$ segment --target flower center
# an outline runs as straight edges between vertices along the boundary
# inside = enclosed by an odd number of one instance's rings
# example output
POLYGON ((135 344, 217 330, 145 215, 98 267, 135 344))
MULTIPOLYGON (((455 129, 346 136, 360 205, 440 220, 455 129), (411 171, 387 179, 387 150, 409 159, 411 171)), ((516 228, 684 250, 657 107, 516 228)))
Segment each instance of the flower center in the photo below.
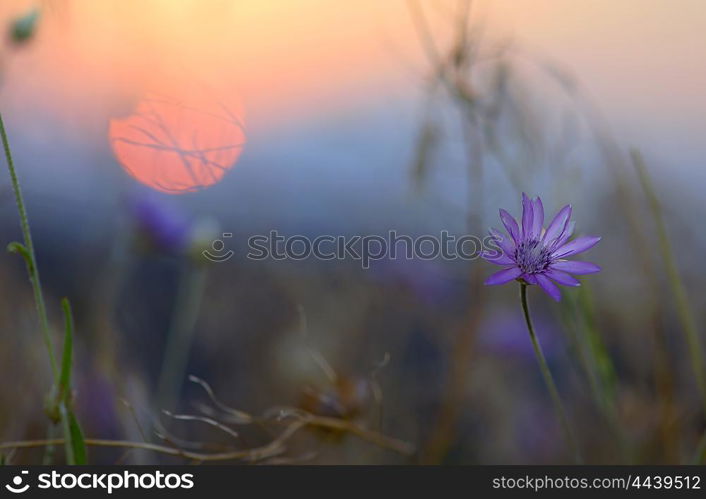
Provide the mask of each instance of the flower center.
POLYGON ((515 252, 515 260, 522 271, 528 274, 534 274, 542 272, 547 268, 551 262, 551 255, 548 249, 538 240, 527 240, 519 243, 515 252))

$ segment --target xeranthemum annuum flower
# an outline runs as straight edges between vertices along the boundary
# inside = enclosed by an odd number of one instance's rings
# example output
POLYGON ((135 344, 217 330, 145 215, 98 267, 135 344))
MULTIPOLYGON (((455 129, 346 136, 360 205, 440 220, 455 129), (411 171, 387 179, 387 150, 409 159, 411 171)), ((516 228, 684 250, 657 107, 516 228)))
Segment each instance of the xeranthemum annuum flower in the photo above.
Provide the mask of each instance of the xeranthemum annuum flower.
POLYGON ((561 300, 561 292, 554 282, 568 286, 579 286, 580 282, 572 275, 581 275, 599 272, 601 268, 596 264, 580 261, 570 261, 565 258, 584 252, 591 248, 600 241, 601 237, 585 236, 569 241, 574 231, 575 223, 570 220, 572 209, 570 204, 561 209, 545 230, 544 226, 544 209, 540 197, 530 200, 523 192, 522 199, 522 216, 521 225, 506 211, 500 208, 500 219, 511 237, 507 237, 495 229, 490 229, 490 234, 502 252, 488 250, 482 255, 487 261, 505 268, 486 279, 485 285, 501 285, 515 280, 532 285, 538 285, 557 302, 561 300))

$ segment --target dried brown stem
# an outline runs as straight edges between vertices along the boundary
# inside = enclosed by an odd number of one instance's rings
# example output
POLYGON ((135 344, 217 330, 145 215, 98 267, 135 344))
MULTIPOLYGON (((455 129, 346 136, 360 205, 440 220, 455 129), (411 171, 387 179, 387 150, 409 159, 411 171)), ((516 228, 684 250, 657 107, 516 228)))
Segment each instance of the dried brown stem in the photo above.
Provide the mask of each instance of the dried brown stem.
MULTIPOLYGON (((203 462, 241 460, 248 461, 259 461, 281 455, 286 451, 286 444, 301 428, 312 427, 335 430, 352 434, 365 441, 382 448, 396 452, 403 455, 411 455, 414 451, 414 447, 407 442, 392 438, 377 432, 369 430, 357 424, 348 421, 303 413, 296 415, 295 419, 289 423, 279 436, 266 445, 249 449, 233 450, 216 453, 205 453, 189 451, 183 449, 150 443, 119 440, 93 439, 85 439, 87 446, 139 449, 177 457, 181 457, 192 461, 203 462)), ((43 439, 0 443, 0 449, 15 449, 44 447, 54 445, 63 445, 64 439, 43 439)))

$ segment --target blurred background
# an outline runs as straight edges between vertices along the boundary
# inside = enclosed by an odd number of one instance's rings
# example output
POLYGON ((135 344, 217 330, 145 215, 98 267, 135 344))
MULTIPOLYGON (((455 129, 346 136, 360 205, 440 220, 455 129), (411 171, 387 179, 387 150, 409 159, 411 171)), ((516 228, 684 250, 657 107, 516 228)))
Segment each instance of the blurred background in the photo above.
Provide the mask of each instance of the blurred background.
MULTIPOLYGON (((362 270, 358 261, 254 261, 246 258, 248 237, 276 230, 285 235, 426 234, 483 234, 498 223, 498 207, 519 215, 520 192, 541 196, 548 213, 572 203, 579 233, 604 236, 589 258, 605 269, 578 289, 565 289, 559 306, 535 289, 529 293, 536 326, 587 463, 687 463, 701 458, 705 425, 700 358, 706 300, 706 235, 699 228, 705 210, 706 100, 706 8, 700 0, 586 0, 380 1, 121 0, 6 0, 0 8, 4 36, 0 56, 0 106, 26 199, 50 316, 60 343, 60 297, 70 297, 76 319, 75 406, 87 437, 151 442, 202 452, 256 448, 276 439, 286 424, 275 416, 295 409, 344 423, 340 428, 304 428, 264 462, 478 464, 572 462, 531 349, 515 287, 483 288, 482 281, 494 269, 484 262, 388 259, 362 270), (207 262, 199 252, 220 238, 235 255, 222 263, 207 262), (360 438, 349 428, 362 428, 384 439, 360 438), (257 415, 248 419, 219 404, 257 415), (213 422, 237 428, 237 438, 213 422)), ((48 432, 42 403, 52 381, 22 260, 8 253, 0 261, 0 441, 41 440, 48 432)), ((0 176, 0 231, 4 245, 21 237, 9 175, 0 176)), ((90 462, 172 463, 184 460, 143 451, 90 447, 90 462)), ((36 463, 48 458, 44 449, 2 450, 11 462, 36 463)))

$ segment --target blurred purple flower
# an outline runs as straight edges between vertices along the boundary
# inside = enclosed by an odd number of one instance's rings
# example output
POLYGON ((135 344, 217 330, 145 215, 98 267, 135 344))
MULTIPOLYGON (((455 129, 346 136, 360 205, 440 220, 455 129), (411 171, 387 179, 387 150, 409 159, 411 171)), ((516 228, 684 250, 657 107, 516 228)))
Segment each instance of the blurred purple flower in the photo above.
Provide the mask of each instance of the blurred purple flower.
POLYGON ((515 219, 505 210, 500 209, 500 217, 511 238, 508 238, 493 228, 489 232, 501 250, 485 251, 483 256, 487 261, 505 268, 486 279, 485 285, 500 285, 514 280, 523 281, 531 285, 539 285, 553 300, 560 301, 561 292, 554 282, 568 286, 580 286, 579 281, 572 276, 600 272, 600 267, 592 263, 580 261, 569 261, 564 258, 587 251, 600 241, 600 237, 586 236, 577 238, 569 242, 574 230, 575 223, 570 221, 572 207, 568 205, 562 208, 545 230, 543 226, 544 222, 544 208, 540 198, 530 199, 523 193, 522 203, 523 207, 521 228, 515 219))
POLYGON ((457 278, 443 267, 440 263, 429 260, 399 258, 395 259, 389 258, 373 263, 371 275, 373 279, 384 284, 395 284, 401 286, 410 291, 420 302, 432 306, 436 306, 447 303, 459 294, 462 285, 457 278))
POLYGON ((561 441, 560 431, 551 415, 551 410, 545 404, 538 401, 537 397, 530 396, 517 403, 513 411, 514 425, 514 439, 524 454, 521 458, 531 458, 534 462, 550 460, 561 450, 557 447, 561 441))
POLYGON ((131 198, 131 209, 139 232, 149 246, 155 249, 169 253, 180 253, 188 249, 191 240, 192 224, 186 216, 173 205, 168 203, 165 199, 161 199, 153 192, 144 192, 131 198))
MULTIPOLYGON (((524 320, 504 311, 498 311, 483 321, 479 334, 480 346, 489 353, 496 354, 504 358, 513 357, 523 361, 534 363, 536 361, 535 354, 531 343, 526 341, 527 331, 524 320)), ((540 314, 536 323, 543 332, 543 346, 546 357, 550 359, 565 349, 561 336, 554 323, 540 314)))
POLYGON ((113 385, 105 375, 96 369, 92 369, 79 378, 77 404, 77 408, 83 420, 87 422, 89 431, 110 438, 117 438, 121 431, 121 425, 118 415, 118 411, 115 403, 117 396, 113 385))

